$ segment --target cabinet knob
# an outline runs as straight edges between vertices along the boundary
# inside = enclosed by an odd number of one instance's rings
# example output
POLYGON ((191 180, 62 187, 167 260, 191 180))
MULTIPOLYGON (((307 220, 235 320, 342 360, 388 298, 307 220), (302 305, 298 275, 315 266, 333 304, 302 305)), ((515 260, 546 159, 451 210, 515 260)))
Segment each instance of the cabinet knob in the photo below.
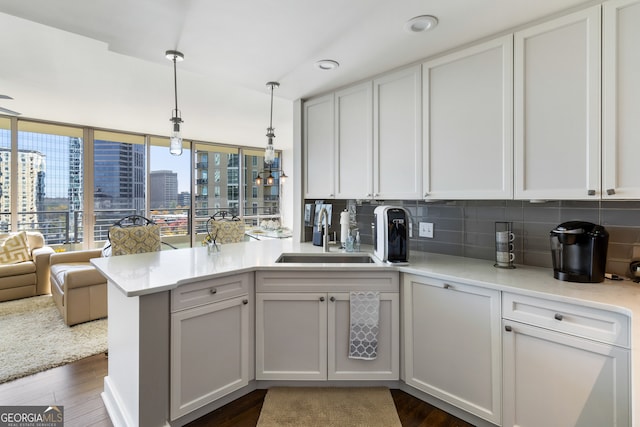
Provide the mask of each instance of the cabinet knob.
POLYGON ((371 195, 373 194, 369 193, 367 194, 366 194, 365 198, 370 198, 373 196, 371 195))
POLYGON ((210 290, 210 294, 215 294, 217 293, 217 289, 215 288, 211 288, 210 290))
POLYGON ((617 192, 614 191, 616 190, 612 188, 611 189, 607 189, 606 191, 607 195, 613 195, 617 192))
POLYGON ((557 312, 554 316, 555 320, 562 321, 563 319, 563 315, 558 313, 557 312))
POLYGON ((424 198, 427 198, 429 195, 429 193, 424 193, 424 198))
POLYGON ((512 327, 508 325, 505 325, 505 330, 506 332, 510 332, 512 331, 512 327))
POLYGON ((322 296, 319 298, 320 302, 324 302, 325 300, 326 299, 322 296))
POLYGON ((592 189, 588 190, 588 195, 590 196, 594 196, 596 195, 596 191, 592 189))
POLYGON ((376 199, 379 195, 379 193, 374 193, 374 197, 376 197, 376 199))
POLYGON ((331 296, 330 299, 331 302, 335 302, 335 297, 333 296, 331 296))
POLYGON ((243 299, 242 302, 245 306, 246 305, 248 304, 248 299, 243 299))
POLYGON ((330 196, 328 197, 334 197, 334 194, 332 193, 328 195, 330 196))
POLYGON ((450 289, 453 287, 449 284, 445 283, 443 287, 445 288, 443 289, 450 289))

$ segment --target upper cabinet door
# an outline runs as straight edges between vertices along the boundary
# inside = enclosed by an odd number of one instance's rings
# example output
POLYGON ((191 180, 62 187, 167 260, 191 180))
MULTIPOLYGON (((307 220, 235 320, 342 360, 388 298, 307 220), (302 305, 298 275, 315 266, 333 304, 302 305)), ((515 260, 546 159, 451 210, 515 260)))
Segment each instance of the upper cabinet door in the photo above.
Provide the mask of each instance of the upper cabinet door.
POLYGON ((513 199, 513 64, 513 36, 509 35, 423 64, 422 72, 424 120, 423 171, 424 199, 513 199))
POLYGON ((515 103, 514 131, 515 139, 515 198, 520 199, 600 199, 600 66, 601 62, 600 33, 600 5, 515 33, 514 89, 515 103))
POLYGON ((421 70, 419 65, 388 74, 373 81, 374 120, 374 166, 373 170, 374 182, 374 199, 421 199, 422 167, 421 128, 421 70))
POLYGON ((373 116, 372 81, 367 82, 353 86, 335 93, 335 162, 336 172, 335 190, 336 198, 343 199, 372 199, 373 167, 373 116))
POLYGON ((618 0, 604 3, 603 16, 603 185, 603 198, 612 199, 640 199, 640 169, 637 164, 640 154, 640 53, 638 45, 640 38, 640 0, 618 0))
POLYGON ((318 98, 312 99, 304 103, 303 133, 304 185, 305 198, 334 198, 334 97, 332 93, 318 98))

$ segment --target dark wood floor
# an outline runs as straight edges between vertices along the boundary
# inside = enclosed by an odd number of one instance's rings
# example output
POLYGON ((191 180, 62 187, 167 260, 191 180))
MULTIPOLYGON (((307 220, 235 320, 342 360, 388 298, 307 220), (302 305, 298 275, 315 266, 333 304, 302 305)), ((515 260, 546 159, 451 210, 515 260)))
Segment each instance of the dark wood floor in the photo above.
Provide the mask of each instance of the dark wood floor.
MULTIPOLYGON (((70 364, 0 385, 0 405, 64 405, 65 427, 112 426, 100 395, 103 389, 103 379, 107 374, 107 358, 103 353, 70 364)), ((189 424, 189 427, 256 427, 266 390, 257 390, 189 424)), ((448 414, 399 390, 391 390, 392 395, 403 427, 471 427, 473 426, 448 414)))

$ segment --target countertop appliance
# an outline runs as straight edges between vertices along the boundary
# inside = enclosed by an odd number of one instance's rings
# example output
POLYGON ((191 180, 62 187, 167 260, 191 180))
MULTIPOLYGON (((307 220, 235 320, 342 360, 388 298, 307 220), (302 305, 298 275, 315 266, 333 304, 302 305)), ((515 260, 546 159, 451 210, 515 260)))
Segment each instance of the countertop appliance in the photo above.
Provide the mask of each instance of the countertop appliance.
POLYGON ((630 270, 631 276, 630 276, 633 281, 637 283, 640 282, 640 260, 635 259, 637 260, 632 260, 630 263, 630 270))
POLYGON ((581 221, 569 221, 559 225, 550 232, 552 258, 555 278, 564 281, 587 283, 598 283, 604 281, 609 235, 604 227, 592 223, 581 221))
POLYGON ((407 212, 404 208, 392 206, 379 206, 374 209, 374 255, 382 261, 396 264, 403 263, 408 263, 409 249, 409 216, 407 212))

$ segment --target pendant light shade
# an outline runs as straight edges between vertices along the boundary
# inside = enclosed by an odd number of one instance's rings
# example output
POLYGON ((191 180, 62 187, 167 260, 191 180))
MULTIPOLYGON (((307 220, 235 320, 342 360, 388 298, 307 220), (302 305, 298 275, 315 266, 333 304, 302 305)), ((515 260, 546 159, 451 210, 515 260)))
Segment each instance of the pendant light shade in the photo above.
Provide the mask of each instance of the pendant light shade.
POLYGON ((170 137, 170 153, 177 156, 181 155, 183 150, 182 145, 182 141, 180 125, 183 122, 180 111, 178 108, 177 93, 177 80, 176 63, 184 60, 184 56, 181 52, 174 50, 166 50, 165 57, 173 62, 174 76, 174 85, 175 107, 172 112, 172 116, 170 120, 173 124, 172 131, 170 137))

